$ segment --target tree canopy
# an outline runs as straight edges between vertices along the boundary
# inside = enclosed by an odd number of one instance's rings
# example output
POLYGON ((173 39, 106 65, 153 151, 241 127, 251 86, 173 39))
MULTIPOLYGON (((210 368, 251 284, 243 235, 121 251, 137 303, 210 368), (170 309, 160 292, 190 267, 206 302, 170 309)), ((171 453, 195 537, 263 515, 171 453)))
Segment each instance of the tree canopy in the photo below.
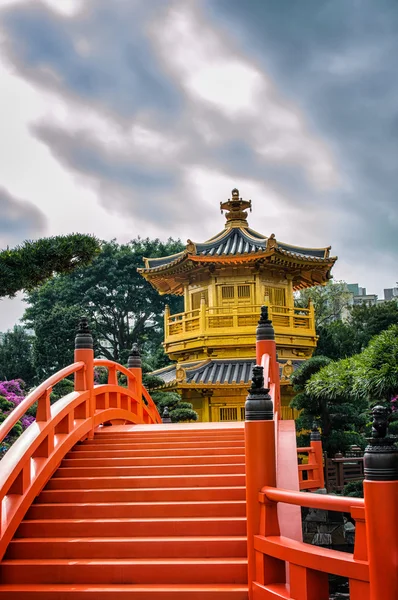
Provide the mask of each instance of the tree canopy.
POLYGON ((71 234, 71 235, 43 238, 36 241, 27 241, 13 249, 0 250, 0 297, 8 296, 13 297, 18 291, 23 290, 27 291, 31 290, 51 277, 55 274, 70 273, 79 267, 88 265, 100 251, 99 241, 93 236, 81 234, 71 234))
POLYGON ((97 352, 108 359, 125 362, 133 342, 139 343, 142 351, 156 357, 156 367, 163 366, 166 359, 162 348, 163 336, 163 317, 165 304, 170 304, 172 312, 183 310, 182 297, 162 296, 137 272, 137 267, 143 267, 143 256, 159 257, 175 253, 183 248, 181 241, 169 239, 165 244, 159 240, 142 239, 138 238, 120 246, 116 241, 102 243, 102 252, 90 264, 70 273, 56 276, 27 295, 28 307, 24 316, 25 325, 34 331, 33 362, 39 380, 72 361, 76 327, 79 317, 84 314, 88 318, 93 335, 97 352))
POLYGON ((359 354, 333 362, 324 357, 315 357, 306 362, 294 373, 292 380, 298 394, 291 403, 292 406, 302 411, 297 421, 298 431, 309 429, 312 420, 316 420, 321 426, 324 446, 329 453, 346 450, 348 446, 355 443, 364 446, 367 429, 369 409, 378 402, 390 408, 392 421, 391 430, 396 432, 398 424, 397 398, 398 394, 398 325, 393 325, 372 339, 367 347, 359 354))
POLYGON ((338 359, 348 357, 361 352, 369 343, 374 336, 379 334, 393 324, 398 324, 398 303, 395 300, 370 306, 363 304, 353 306, 348 312, 344 321, 340 320, 333 321, 317 328, 317 332, 319 336, 319 340, 315 354, 325 355, 335 360, 338 359))
POLYGON ((314 305, 316 324, 317 329, 336 320, 341 319, 344 314, 350 307, 351 295, 348 290, 345 282, 341 281, 336 282, 330 281, 324 286, 316 286, 309 288, 300 291, 295 301, 296 306, 301 307, 307 307, 310 301, 314 305))
POLYGON ((325 356, 335 360, 352 356, 361 352, 368 344, 373 336, 377 335, 393 324, 398 324, 398 302, 394 300, 371 305, 365 304, 352 305, 352 295, 348 290, 345 282, 330 282, 325 286, 317 286, 300 291, 295 301, 295 305, 306 307, 310 301, 314 304, 316 323, 316 331, 319 338, 314 355, 325 356))
POLYGON ((20 378, 29 386, 33 385, 34 377, 34 370, 32 358, 32 346, 33 340, 31 335, 20 325, 15 325, 13 329, 3 334, 0 334, 0 380, 12 380, 20 378))
POLYGON ((367 347, 359 354, 352 357, 331 363, 312 377, 306 385, 306 392, 318 399, 322 398, 329 402, 333 402, 337 399, 351 397, 357 402, 364 400, 369 403, 382 402, 390 402, 392 397, 398 395, 398 325, 394 325, 373 338, 367 347))

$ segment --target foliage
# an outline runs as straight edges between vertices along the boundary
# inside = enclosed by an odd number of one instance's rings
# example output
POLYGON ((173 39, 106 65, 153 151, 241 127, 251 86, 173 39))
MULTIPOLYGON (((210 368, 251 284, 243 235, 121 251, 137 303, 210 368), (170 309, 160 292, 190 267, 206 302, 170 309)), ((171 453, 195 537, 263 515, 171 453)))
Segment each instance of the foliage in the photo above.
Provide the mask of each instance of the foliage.
POLYGON ((398 325, 394 325, 373 338, 366 349, 359 354, 326 365, 311 377, 306 384, 304 397, 296 397, 292 404, 303 409, 302 418, 303 423, 308 423, 311 418, 320 418, 325 446, 330 452, 337 450, 344 451, 347 445, 356 444, 364 446, 363 435, 369 427, 368 413, 370 408, 378 402, 386 406, 392 411, 390 432, 398 431, 398 412, 395 408, 398 394, 398 325))
POLYGON ((327 365, 331 362, 329 358, 322 356, 315 356, 299 365, 299 366, 292 375, 291 380, 294 387, 294 390, 300 392, 304 391, 305 385, 312 375, 319 371, 323 367, 327 365))
POLYGON ((356 356, 330 363, 313 375, 305 387, 305 392, 312 400, 319 414, 320 421, 325 448, 330 455, 338 451, 346 451, 350 445, 355 444, 363 447, 364 440, 361 434, 367 421, 367 413, 368 405, 367 398, 363 396, 355 396, 352 392, 361 364, 359 356, 356 356))
POLYGON ((33 383, 34 377, 34 373, 32 353, 32 336, 21 326, 15 324, 14 328, 1 335, 0 340, 0 380, 11 380, 20 377, 30 387, 33 383))
MULTIPOLYGON (((170 415, 172 422, 177 422, 197 420, 199 415, 193 410, 193 406, 194 405, 190 404, 190 408, 186 408, 178 407, 170 412, 170 415)), ((183 404, 189 404, 188 402, 183 404)))
MULTIPOLYGON (((35 334, 33 341, 33 363, 35 371, 35 383, 39 383, 51 375, 74 361, 74 343, 78 323, 82 314, 82 309, 75 305, 67 306, 55 301, 47 306, 39 300, 37 304, 27 309, 24 316, 29 328, 33 329, 35 334), (28 316, 31 320, 27 321, 28 316)), ((41 293, 39 288, 33 295, 41 293)))
POLYGON ((354 444, 363 447, 364 441, 360 432, 366 423, 366 414, 367 402, 358 400, 346 393, 347 386, 353 375, 353 370, 348 363, 351 359, 345 359, 345 361, 332 362, 326 357, 317 356, 312 358, 304 363, 297 369, 292 378, 294 389, 298 393, 292 401, 291 406, 301 411, 296 421, 296 427, 299 434, 298 445, 304 444, 308 445, 309 435, 304 432, 310 430, 313 422, 317 422, 321 429, 323 446, 330 456, 339 451, 344 451, 354 444))
POLYGON ((361 364, 352 390, 356 397, 366 396, 371 401, 390 401, 392 397, 398 395, 398 325, 394 325, 373 338, 366 349, 361 353, 361 364))
POLYGON ((360 347, 358 347, 357 335, 357 331, 350 323, 337 320, 317 328, 317 333, 319 337, 316 349, 314 355, 326 356, 333 360, 337 360, 349 357, 360 351, 360 347))
POLYGON ((329 359, 325 357, 313 357, 307 361, 303 362, 292 375, 293 390, 297 393, 290 405, 301 412, 296 420, 296 429, 298 432, 298 446, 309 446, 309 432, 315 419, 321 419, 322 409, 316 401, 309 395, 305 391, 305 385, 312 375, 318 372, 321 368, 330 363, 329 359))
POLYGON ((314 305, 316 321, 316 330, 319 337, 315 355, 326 356, 334 360, 350 357, 361 352, 368 344, 372 338, 394 324, 398 324, 398 302, 394 300, 374 305, 360 304, 351 307, 352 296, 345 283, 346 282, 330 282, 325 286, 317 286, 300 291, 295 301, 295 305, 306 307, 310 300, 314 305))
MULTIPOLYGON (((19 379, 8 381, 0 381, 0 423, 4 421, 10 412, 22 401, 25 396, 25 385, 23 381, 19 379)), ((14 426, 10 432, 1 443, 0 452, 0 457, 4 454, 12 444, 33 421, 35 418, 29 415, 24 415, 14 426)))
MULTIPOLYGON (((165 408, 168 408, 172 422, 189 421, 195 421, 198 419, 198 415, 193 409, 193 405, 190 403, 181 401, 181 396, 176 392, 161 390, 155 390, 151 392, 151 396, 158 408, 160 415, 162 415, 165 408)), ((157 384, 162 383, 157 377, 157 384)), ((154 381, 155 377, 151 379, 154 381)))
POLYGON ((81 315, 87 316, 93 335, 97 354, 109 359, 125 363, 133 342, 138 342, 144 354, 156 356, 160 362, 165 362, 162 346, 163 338, 163 314, 166 303, 170 304, 172 312, 179 312, 182 308, 182 298, 162 296, 137 272, 137 267, 143 267, 143 256, 158 257, 175 253, 183 248, 181 242, 170 239, 165 243, 158 240, 143 239, 139 238, 121 246, 114 241, 103 243, 101 252, 91 264, 71 273, 54 277, 39 288, 29 293, 27 299, 30 305, 24 315, 25 324, 35 332, 33 351, 34 364, 39 381, 72 361, 76 325, 81 315))
POLYGON ((53 403, 74 391, 74 384, 73 380, 69 379, 64 379, 58 383, 54 386, 53 390, 50 396, 50 403, 53 404, 53 403))
POLYGON ((370 306, 363 304, 357 305, 352 308, 349 319, 349 323, 353 334, 355 335, 357 352, 359 352, 365 348, 373 337, 388 329, 392 325, 398 325, 398 302, 395 300, 390 301, 370 306))
POLYGON ((321 326, 316 329, 319 337, 317 348, 315 353, 327 356, 335 360, 338 359, 348 357, 361 352, 369 343, 372 338, 394 324, 398 324, 398 303, 395 300, 371 306, 363 304, 353 306, 347 313, 345 321, 336 320, 321 326))
POLYGON ((342 494, 344 496, 354 497, 359 498, 363 498, 364 495, 363 490, 363 482, 364 481, 361 480, 357 481, 352 481, 346 484, 343 489, 342 494))
POLYGON ((56 274, 63 273, 69 273, 82 266, 88 265, 99 252, 100 248, 98 240, 93 236, 81 234, 70 234, 72 235, 43 238, 36 241, 25 241, 22 245, 15 248, 0 251, 0 296, 8 296, 13 297, 20 290, 31 290, 56 274))
POLYGON ((295 305, 299 307, 307 307, 310 301, 313 303, 315 312, 316 324, 317 329, 342 317, 345 311, 350 307, 351 296, 344 281, 334 282, 330 281, 324 286, 316 286, 309 288, 300 291, 295 301, 295 305))

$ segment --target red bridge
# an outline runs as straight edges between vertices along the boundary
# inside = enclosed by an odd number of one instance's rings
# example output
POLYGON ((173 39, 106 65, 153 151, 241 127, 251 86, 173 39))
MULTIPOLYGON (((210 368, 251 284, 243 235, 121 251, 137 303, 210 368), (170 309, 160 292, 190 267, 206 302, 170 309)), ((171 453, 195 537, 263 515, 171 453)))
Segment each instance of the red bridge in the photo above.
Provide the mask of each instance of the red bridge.
POLYGON ((17 440, 0 462, 1 517, 0 548, 0 600, 80 600, 84 599, 201 600, 269 600, 274 599, 325 600, 329 598, 328 573, 349 578, 350 600, 398 600, 398 480, 397 453, 387 439, 377 439, 365 457, 364 500, 309 492, 324 487, 320 436, 314 431, 310 447, 298 449, 309 454, 309 464, 298 469, 294 421, 279 421, 279 374, 272 326, 264 312, 257 328, 257 364, 246 405, 246 423, 219 423, 179 424, 163 423, 154 403, 143 385, 139 356, 131 354, 127 368, 111 361, 94 359, 92 339, 84 319, 76 338, 75 362, 41 384, 0 425, 1 441, 30 407, 37 404, 36 420, 17 440), (357 524, 354 554, 325 549, 302 542, 300 506, 349 513, 357 524), (74 391, 50 406, 52 387, 73 373, 75 380, 74 391), (108 384, 94 386, 94 366, 108 368, 108 384), (119 385, 117 372, 125 376, 127 385, 119 385))

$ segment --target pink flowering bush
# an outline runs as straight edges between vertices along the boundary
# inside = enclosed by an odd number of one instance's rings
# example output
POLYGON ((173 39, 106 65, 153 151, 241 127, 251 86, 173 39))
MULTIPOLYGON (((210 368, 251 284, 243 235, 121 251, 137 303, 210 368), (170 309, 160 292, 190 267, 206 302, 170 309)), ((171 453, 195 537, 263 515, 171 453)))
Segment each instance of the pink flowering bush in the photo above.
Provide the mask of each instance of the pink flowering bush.
MULTIPOLYGON (((0 382, 0 423, 4 421, 6 418, 25 397, 25 393, 24 389, 25 385, 23 381, 18 379, 0 382)), ((14 426, 10 432, 0 444, 0 457, 5 454, 5 453, 12 444, 34 420, 33 416, 26 413, 14 426)))

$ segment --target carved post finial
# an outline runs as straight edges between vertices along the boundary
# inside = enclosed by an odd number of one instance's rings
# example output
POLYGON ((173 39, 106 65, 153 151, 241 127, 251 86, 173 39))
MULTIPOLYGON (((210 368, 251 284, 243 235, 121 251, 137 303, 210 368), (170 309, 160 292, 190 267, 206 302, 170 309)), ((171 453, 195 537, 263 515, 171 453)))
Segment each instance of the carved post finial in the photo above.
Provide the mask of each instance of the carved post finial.
POLYGON ((163 411, 162 416, 162 423, 170 423, 172 422, 169 411, 169 408, 166 406, 163 411))
POLYGON ((372 408, 372 428, 371 433, 372 437, 368 439, 369 443, 365 450, 364 457, 364 472, 366 480, 377 481, 394 481, 398 480, 398 448, 396 447, 394 438, 388 437, 388 423, 390 415, 390 410, 380 405, 378 405, 372 408))
POLYGON ((231 198, 226 202, 220 202, 220 209, 222 214, 224 210, 227 211, 226 216, 226 227, 230 226, 241 225, 248 226, 247 220, 247 214, 246 210, 250 209, 251 212, 251 200, 245 201, 239 196, 239 191, 236 187, 232 191, 231 198))
POLYGON ((81 317, 78 328, 75 338, 75 349, 93 349, 93 339, 88 325, 88 321, 86 317, 81 317))
POLYGON ((142 368, 141 353, 140 355, 139 347, 137 343, 133 343, 131 350, 128 356, 128 362, 127 364, 128 368, 142 368))
POLYGON ((263 367, 258 365, 253 367, 251 387, 245 403, 245 419, 249 421, 256 420, 272 420, 274 416, 273 403, 268 389, 264 387, 263 367))
POLYGON ((312 425, 310 437, 310 441, 321 441, 321 435, 317 424, 315 420, 312 425))
POLYGON ((258 341, 265 340, 274 340, 275 336, 274 329, 272 325, 272 321, 269 319, 268 310, 268 306, 261 306, 261 313, 260 317, 256 331, 256 338, 258 341))

